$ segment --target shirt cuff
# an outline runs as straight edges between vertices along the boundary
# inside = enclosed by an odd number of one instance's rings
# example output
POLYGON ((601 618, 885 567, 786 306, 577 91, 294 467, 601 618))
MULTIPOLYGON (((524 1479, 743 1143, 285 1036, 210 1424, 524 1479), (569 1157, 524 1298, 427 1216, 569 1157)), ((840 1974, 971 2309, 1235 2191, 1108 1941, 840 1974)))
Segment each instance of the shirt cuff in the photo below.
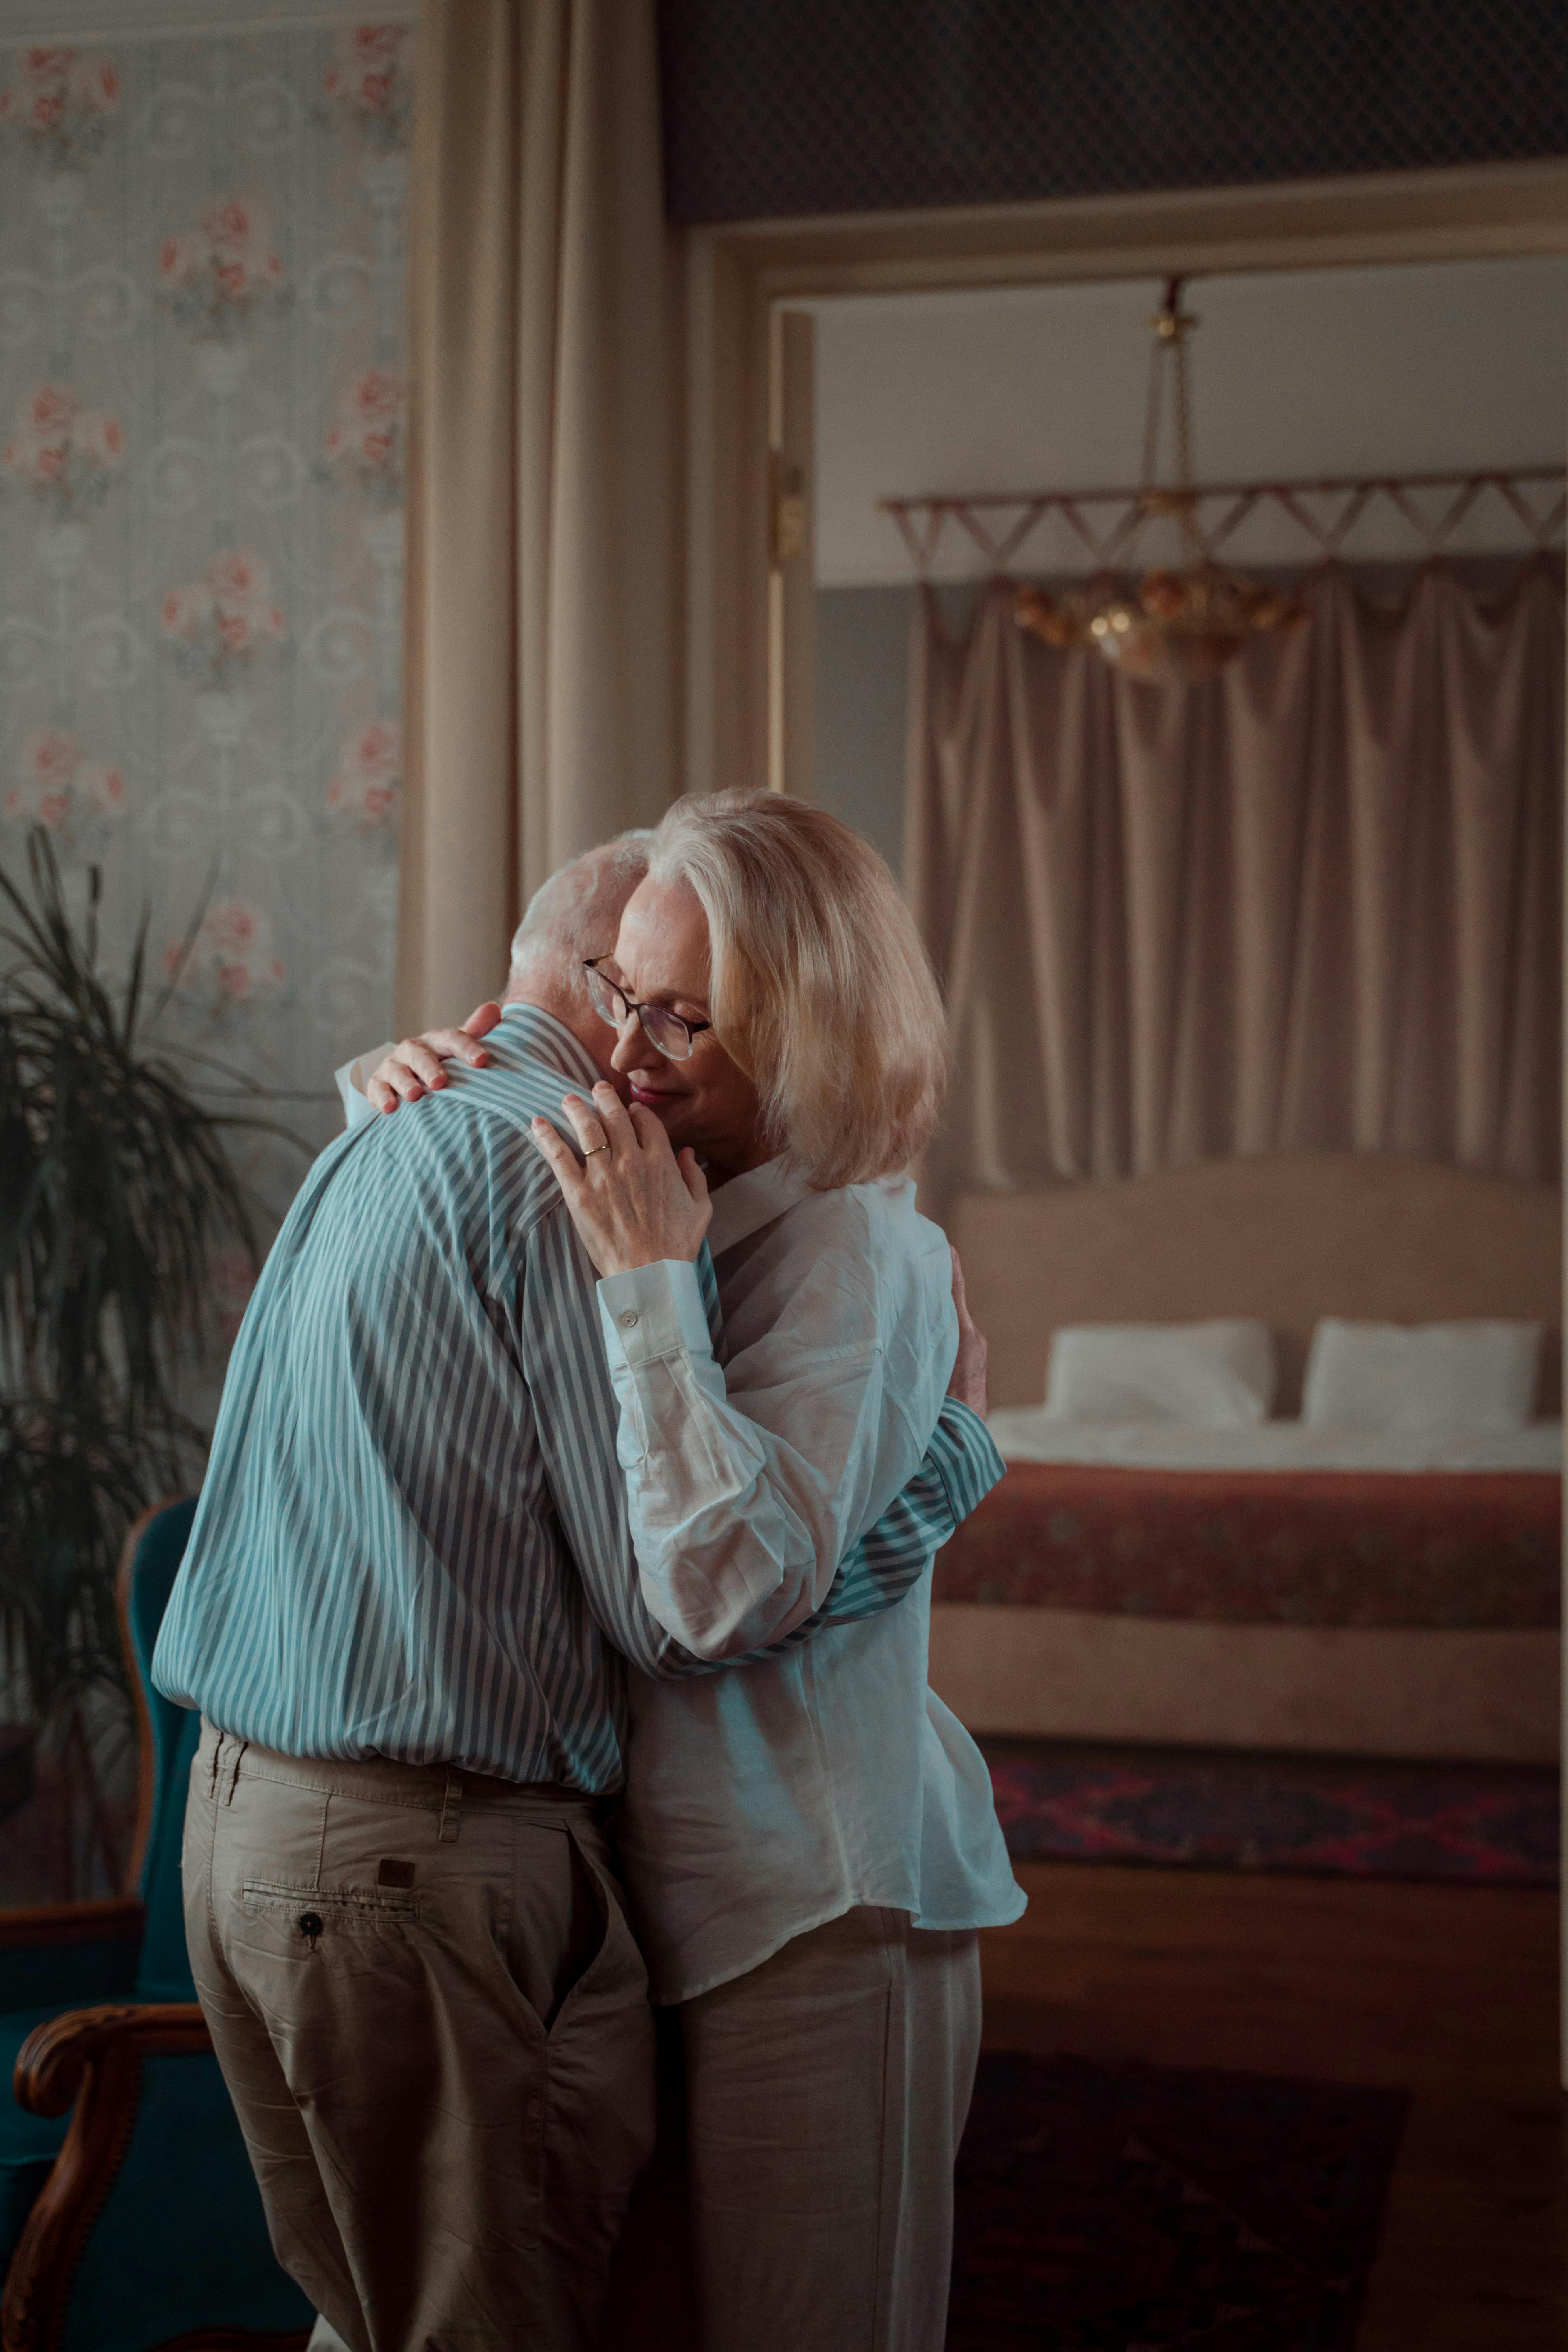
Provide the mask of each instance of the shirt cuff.
POLYGON ((602 1328, 611 1366, 622 1359, 630 1369, 684 1351, 694 1357, 710 1357, 712 1343, 695 1265, 691 1262, 666 1260, 601 1278, 597 1287, 602 1328))
POLYGON ((333 1074, 344 1112, 346 1126, 351 1129, 376 1115, 369 1104, 365 1090, 369 1076, 394 1049, 390 1042, 341 1066, 333 1074))

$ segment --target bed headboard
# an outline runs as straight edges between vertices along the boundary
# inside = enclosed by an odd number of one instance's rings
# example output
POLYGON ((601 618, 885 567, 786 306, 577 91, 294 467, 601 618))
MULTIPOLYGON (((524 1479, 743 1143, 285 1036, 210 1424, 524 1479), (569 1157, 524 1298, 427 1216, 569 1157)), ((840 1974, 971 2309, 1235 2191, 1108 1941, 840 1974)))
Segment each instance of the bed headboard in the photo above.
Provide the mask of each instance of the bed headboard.
POLYGON ((1121 1182, 1068 1186, 1043 1193, 960 1196, 945 1220, 962 1257, 973 1309, 989 1341, 991 1399, 997 1406, 1040 1403, 1051 1335, 1058 1325, 1105 1321, 1186 1321, 1218 1316, 1258 1317, 1273 1328, 1281 1368, 1278 1412, 1299 1412, 1304 1359, 1315 1323, 1323 1315, 1406 1322, 1489 1316, 1542 1319, 1549 1330, 1539 1411, 1555 1414, 1561 1404, 1562 1206, 1560 1192, 1412 1160, 1343 1153, 1211 1160, 1121 1182))

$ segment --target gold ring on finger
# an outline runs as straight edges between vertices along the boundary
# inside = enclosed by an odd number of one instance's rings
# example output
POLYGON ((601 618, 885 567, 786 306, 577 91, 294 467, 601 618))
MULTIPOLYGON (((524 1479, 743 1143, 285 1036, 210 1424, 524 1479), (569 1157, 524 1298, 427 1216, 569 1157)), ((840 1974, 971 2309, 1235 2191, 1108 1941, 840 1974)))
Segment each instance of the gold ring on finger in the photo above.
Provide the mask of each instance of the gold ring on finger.
POLYGON ((584 1159, 594 1156, 597 1152, 609 1150, 610 1147, 607 1142, 604 1142, 584 1151, 584 1159))

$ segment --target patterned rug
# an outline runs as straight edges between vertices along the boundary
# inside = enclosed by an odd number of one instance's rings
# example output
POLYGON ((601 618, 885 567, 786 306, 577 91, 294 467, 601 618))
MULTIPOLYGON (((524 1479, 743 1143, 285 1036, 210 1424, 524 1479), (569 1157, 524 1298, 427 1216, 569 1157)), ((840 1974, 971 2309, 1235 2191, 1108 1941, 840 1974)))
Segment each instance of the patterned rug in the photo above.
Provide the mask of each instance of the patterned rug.
POLYGON ((1016 1860, 1060 1860, 1551 1887, 1558 1882, 1559 1780, 1553 1768, 1408 1762, 993 1738, 984 1742, 1009 1850, 1016 1860))
POLYGON ((1201 2070, 1099 2065, 1068 2056, 1044 2059, 1004 2052, 984 2053, 957 2174, 953 2284, 946 2352, 1350 2352, 1406 2103, 1399 2092, 1201 2070))

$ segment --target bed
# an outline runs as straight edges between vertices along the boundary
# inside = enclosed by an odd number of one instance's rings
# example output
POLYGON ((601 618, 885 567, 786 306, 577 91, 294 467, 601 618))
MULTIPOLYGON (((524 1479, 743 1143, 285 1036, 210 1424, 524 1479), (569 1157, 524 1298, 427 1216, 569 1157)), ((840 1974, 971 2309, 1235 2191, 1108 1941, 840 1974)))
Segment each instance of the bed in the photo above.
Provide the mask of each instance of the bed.
POLYGON ((961 1199, 948 1221, 990 1349, 994 1426, 1011 1466, 1002 1485, 939 1559, 932 1616, 932 1684, 975 1732, 1536 1762, 1556 1757, 1560 1712, 1561 1259, 1559 1194, 1409 1160, 1319 1155, 1214 1162, 1118 1184, 961 1199), (1433 1442, 1395 1433, 1311 1430, 1296 1419, 1310 1333, 1324 1315, 1409 1323, 1476 1317, 1534 1318, 1549 1328, 1538 1421, 1527 1430, 1433 1442), (1079 1323, 1194 1321, 1218 1315, 1261 1318, 1273 1331, 1279 1367, 1279 1418, 1256 1430, 1064 1428, 1038 1412, 1052 1331, 1079 1323))

